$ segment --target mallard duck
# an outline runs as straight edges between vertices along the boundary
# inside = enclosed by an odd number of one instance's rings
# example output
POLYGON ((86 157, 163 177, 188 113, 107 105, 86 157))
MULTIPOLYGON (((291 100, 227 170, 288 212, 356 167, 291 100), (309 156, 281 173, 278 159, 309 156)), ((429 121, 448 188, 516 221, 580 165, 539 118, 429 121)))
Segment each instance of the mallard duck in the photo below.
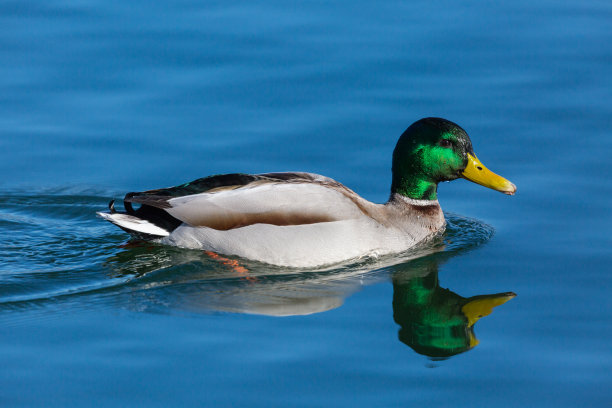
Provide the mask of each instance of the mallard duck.
POLYGON ((366 200, 344 185, 330 178, 316 174, 299 172, 217 175, 198 179, 175 187, 128 193, 124 199, 125 213, 115 211, 113 200, 109 205, 110 212, 98 212, 100 216, 139 238, 156 239, 161 243, 237 256, 270 264, 293 267, 318 267, 357 258, 402 252, 443 231, 446 222, 437 199, 437 184, 461 177, 509 195, 516 193, 515 185, 487 169, 474 154, 471 141, 466 132, 457 124, 441 118, 424 118, 414 123, 401 135, 393 152, 391 194, 386 204, 376 204, 366 200), (133 204, 141 204, 137 210, 133 204))

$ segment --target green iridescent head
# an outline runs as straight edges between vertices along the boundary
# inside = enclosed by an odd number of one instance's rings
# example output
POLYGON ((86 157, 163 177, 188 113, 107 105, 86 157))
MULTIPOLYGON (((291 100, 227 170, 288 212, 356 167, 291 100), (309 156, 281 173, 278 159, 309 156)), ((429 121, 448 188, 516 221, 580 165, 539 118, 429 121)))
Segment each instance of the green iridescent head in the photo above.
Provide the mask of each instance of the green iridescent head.
POLYGON ((412 124, 401 136, 394 150, 392 167, 393 177, 391 191, 414 199, 437 200, 437 186, 439 182, 452 180, 462 177, 485 186, 511 195, 516 191, 516 187, 507 180, 488 170, 476 157, 473 150, 471 141, 465 130, 453 122, 440 118, 424 118, 412 124))

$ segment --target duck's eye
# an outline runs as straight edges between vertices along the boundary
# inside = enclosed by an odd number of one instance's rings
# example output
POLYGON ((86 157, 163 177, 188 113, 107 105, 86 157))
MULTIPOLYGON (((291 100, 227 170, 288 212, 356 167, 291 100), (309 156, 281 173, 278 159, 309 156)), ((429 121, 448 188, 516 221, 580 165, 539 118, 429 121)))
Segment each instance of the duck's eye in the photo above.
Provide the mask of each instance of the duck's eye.
POLYGON ((451 147, 452 143, 450 140, 446 139, 441 139, 438 144, 440 145, 438 146, 444 147, 446 148, 451 147))

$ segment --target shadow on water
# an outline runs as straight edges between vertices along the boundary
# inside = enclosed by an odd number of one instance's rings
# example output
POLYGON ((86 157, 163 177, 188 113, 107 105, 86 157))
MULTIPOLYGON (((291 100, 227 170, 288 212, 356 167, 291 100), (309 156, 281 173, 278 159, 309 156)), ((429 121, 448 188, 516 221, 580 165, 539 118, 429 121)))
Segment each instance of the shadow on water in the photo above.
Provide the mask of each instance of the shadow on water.
POLYGON ((275 316, 293 316, 320 313, 340 307, 347 297, 372 283, 391 280, 393 284, 393 319, 400 326, 399 339, 417 352, 433 358, 444 358, 469 350, 478 344, 474 331, 474 324, 480 317, 490 314, 492 309, 515 296, 512 292, 466 298, 440 286, 438 278, 439 265, 486 242, 493 234, 492 228, 480 222, 447 213, 448 227, 444 234, 419 248, 399 256, 360 260, 347 264, 316 270, 287 269, 195 250, 187 250, 134 240, 117 246, 126 237, 95 218, 84 217, 99 208, 103 199, 93 196, 50 196, 10 196, 3 201, 0 220, 20 229, 21 235, 8 238, 3 252, 8 262, 1 268, 0 312, 53 309, 53 305, 63 304, 65 309, 89 308, 99 306, 154 313, 181 311, 191 313, 229 312, 275 316), (24 209, 22 202, 37 203, 24 209))

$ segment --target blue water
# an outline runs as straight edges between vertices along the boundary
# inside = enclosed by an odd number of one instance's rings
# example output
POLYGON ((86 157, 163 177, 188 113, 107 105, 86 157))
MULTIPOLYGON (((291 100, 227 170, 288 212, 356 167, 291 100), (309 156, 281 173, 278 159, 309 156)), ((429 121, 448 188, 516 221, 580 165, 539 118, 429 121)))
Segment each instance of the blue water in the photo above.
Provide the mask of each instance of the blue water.
POLYGON ((519 1, 481 2, 232 2, 7 1, 0 3, 0 304, 0 406, 398 406, 607 407, 612 405, 611 195, 612 3, 604 1, 519 1), (131 191, 176 185, 205 175, 229 172, 310 171, 333 177, 372 201, 384 202, 389 194, 391 152, 401 131, 424 115, 446 117, 468 130, 480 160, 519 187, 511 198, 463 180, 440 185, 439 197, 449 222, 448 233, 424 252, 346 265, 322 271, 294 271, 241 261, 250 274, 240 273, 229 260, 191 251, 129 241, 124 232, 94 216, 112 199, 131 191), (474 324, 473 333, 445 306, 472 296, 516 292, 516 296, 474 324), (449 332, 424 320, 434 315, 440 324, 458 324, 449 332), (433 302, 411 303, 415 293, 429 293, 433 302))

